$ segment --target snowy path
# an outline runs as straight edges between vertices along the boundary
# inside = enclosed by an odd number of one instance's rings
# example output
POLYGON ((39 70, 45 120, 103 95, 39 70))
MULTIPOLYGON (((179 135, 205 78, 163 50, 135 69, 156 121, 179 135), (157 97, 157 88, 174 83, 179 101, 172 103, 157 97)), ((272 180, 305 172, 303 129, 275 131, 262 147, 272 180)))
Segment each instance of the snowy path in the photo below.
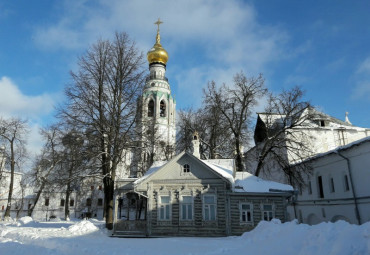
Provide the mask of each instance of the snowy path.
POLYGON ((286 255, 293 254, 370 254, 370 223, 359 226, 349 224, 345 222, 329 223, 324 223, 314 226, 298 225, 294 222, 282 224, 278 221, 260 223, 254 230, 239 237, 207 238, 110 238, 107 231, 102 228, 102 222, 96 221, 66 222, 36 222, 28 220, 23 222, 5 223, 0 223, 0 255, 8 255, 28 254, 32 255, 55 254, 75 254, 80 255, 87 254, 91 255, 96 254, 122 255, 127 254, 153 255, 158 254, 194 254, 210 255, 219 254, 282 254, 286 255))

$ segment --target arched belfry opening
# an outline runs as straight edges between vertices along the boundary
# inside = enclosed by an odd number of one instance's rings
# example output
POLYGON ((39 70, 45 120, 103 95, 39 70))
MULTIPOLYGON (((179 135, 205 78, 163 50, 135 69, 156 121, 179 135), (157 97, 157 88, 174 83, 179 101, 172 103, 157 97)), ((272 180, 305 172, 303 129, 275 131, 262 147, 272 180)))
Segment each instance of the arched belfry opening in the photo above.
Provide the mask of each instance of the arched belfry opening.
POLYGON ((161 100, 160 103, 160 117, 166 117, 166 104, 164 100, 161 100))
POLYGON ((148 104, 148 117, 153 117, 154 115, 154 103, 153 99, 150 99, 149 103, 148 104))

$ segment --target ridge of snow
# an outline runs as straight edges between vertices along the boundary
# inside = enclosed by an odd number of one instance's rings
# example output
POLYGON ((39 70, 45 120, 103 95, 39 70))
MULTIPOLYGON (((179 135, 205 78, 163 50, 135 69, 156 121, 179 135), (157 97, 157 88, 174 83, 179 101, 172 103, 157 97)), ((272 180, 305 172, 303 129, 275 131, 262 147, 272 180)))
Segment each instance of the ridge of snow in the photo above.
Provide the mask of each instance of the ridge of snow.
POLYGON ((234 191, 235 192, 271 192, 270 189, 272 189, 284 191, 293 191, 293 187, 290 185, 288 185, 272 181, 265 180, 256 176, 253 175, 247 172, 236 172, 234 191))

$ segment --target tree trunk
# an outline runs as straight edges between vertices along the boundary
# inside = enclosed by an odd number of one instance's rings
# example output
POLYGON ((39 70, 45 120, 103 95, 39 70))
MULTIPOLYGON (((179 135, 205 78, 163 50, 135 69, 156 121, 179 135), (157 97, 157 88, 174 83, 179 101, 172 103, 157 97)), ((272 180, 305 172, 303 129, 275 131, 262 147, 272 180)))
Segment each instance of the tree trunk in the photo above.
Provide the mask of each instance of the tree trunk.
POLYGON ((31 217, 34 209, 38 201, 45 186, 46 182, 45 180, 42 180, 42 184, 41 184, 40 188, 37 193, 36 196, 34 203, 28 210, 27 216, 31 217))
POLYGON ((243 161, 242 152, 240 150, 240 142, 239 137, 236 136, 235 139, 236 155, 237 153, 236 158, 236 171, 243 171, 244 169, 242 159, 243 161))
POLYGON ((11 205, 12 196, 13 192, 14 180, 15 162, 14 157, 14 139, 12 139, 10 144, 11 152, 11 175, 9 188, 8 199, 6 210, 4 216, 4 218, 10 217, 11 205))
POLYGON ((70 187, 70 182, 68 182, 67 187, 66 193, 65 206, 65 219, 66 221, 70 219, 70 212, 69 208, 70 192, 71 194, 70 187))
POLYGON ((113 206, 114 200, 113 196, 114 192, 114 184, 113 180, 109 177, 105 177, 104 180, 104 187, 105 207, 105 211, 106 227, 107 229, 112 230, 113 228, 113 206))

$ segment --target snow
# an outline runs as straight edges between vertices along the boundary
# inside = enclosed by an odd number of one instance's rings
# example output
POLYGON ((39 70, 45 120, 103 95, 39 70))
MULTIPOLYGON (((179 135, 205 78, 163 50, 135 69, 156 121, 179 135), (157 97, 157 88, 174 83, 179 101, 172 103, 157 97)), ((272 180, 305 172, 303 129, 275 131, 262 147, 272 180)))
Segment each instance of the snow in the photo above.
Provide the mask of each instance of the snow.
POLYGON ((293 187, 292 186, 276 182, 265 180, 251 174, 247 172, 236 172, 234 191, 235 192, 269 192, 270 190, 289 191, 293 191, 293 187))
POLYGON ((260 222, 255 229, 240 236, 213 238, 181 237, 161 238, 109 238, 110 232, 104 229, 104 223, 96 220, 89 220, 70 222, 43 222, 31 221, 27 224, 23 225, 18 222, 0 222, 0 255, 7 255, 36 255, 53 254, 57 255, 64 254, 107 254, 111 255, 120 254, 139 254, 143 255, 170 254, 216 255, 225 254, 281 254, 288 255, 303 254, 307 255, 316 254, 344 255, 351 254, 370 254, 370 221, 360 226, 341 221, 334 223, 323 223, 312 226, 304 224, 299 224, 295 221, 284 223, 274 219, 270 222, 260 222))
POLYGON ((215 164, 209 163, 208 161, 204 160, 201 161, 206 164, 209 167, 222 176, 226 179, 230 181, 230 183, 234 183, 233 173, 233 169, 225 168, 227 167, 215 164))
POLYGON ((228 180, 233 184, 233 192, 272 192, 269 190, 289 191, 293 191, 293 187, 289 185, 283 184, 276 182, 265 180, 255 176, 247 172, 235 172, 235 179, 233 176, 233 172, 232 165, 229 167, 225 165, 219 165, 215 164, 208 160, 202 160, 202 162, 222 176, 228 180))

